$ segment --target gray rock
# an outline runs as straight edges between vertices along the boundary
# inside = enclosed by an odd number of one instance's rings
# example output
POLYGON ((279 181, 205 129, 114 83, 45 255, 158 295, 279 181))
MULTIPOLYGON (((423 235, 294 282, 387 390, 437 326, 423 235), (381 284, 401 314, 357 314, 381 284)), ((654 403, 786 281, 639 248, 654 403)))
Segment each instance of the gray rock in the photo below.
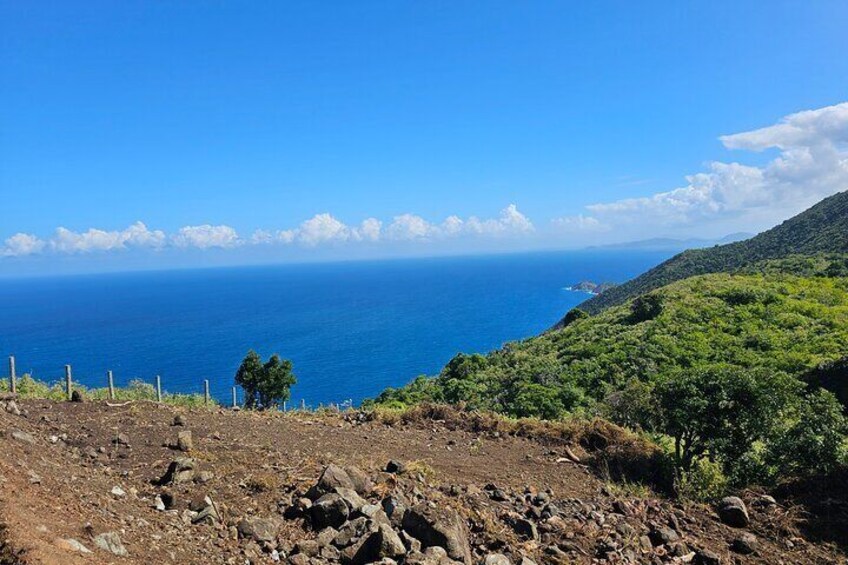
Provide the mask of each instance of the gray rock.
POLYGON ((186 424, 186 417, 181 414, 179 414, 174 417, 172 424, 174 426, 185 426, 186 424))
POLYGON ((327 527, 332 527, 337 528, 344 524, 349 515, 349 506, 339 494, 335 493, 330 493, 322 496, 315 501, 309 510, 313 528, 320 529, 327 527))
POLYGON ((178 433, 177 438, 177 442, 176 446, 179 451, 190 452, 193 448, 193 443, 192 432, 189 430, 183 430, 178 433))
POLYGON ((159 480, 159 484, 176 484, 188 482, 194 479, 196 471, 196 460, 186 457, 180 457, 171 462, 168 469, 163 477, 159 480))
POLYGON ((539 540, 539 534, 536 526, 533 522, 514 513, 512 513, 507 517, 506 521, 517 535, 529 540, 539 540))
POLYGON ((310 490, 306 495, 313 501, 327 494, 332 493, 338 488, 343 488, 350 489, 355 491, 355 485, 345 470, 337 465, 329 464, 322 472, 316 484, 310 490))
POLYGON ((377 529, 354 546, 345 550, 346 560, 355 565, 359 565, 376 562, 386 558, 400 557, 406 554, 406 548, 397 533, 387 524, 378 524, 377 529))
POLYGON ((486 556, 484 561, 484 565, 512 565, 510 559, 504 555, 499 553, 494 553, 486 556))
POLYGON ((350 466, 345 468, 347 474, 353 485, 354 490, 361 496, 367 496, 371 494, 374 487, 373 483, 366 473, 357 467, 350 466))
POLYGON ((359 512, 364 506, 368 505, 367 501, 358 495, 355 489, 339 487, 335 489, 335 493, 339 495, 345 502, 348 505, 349 513, 359 512))
POLYGON ((520 565, 537 565, 535 561, 525 556, 522 556, 522 558, 519 564, 520 565))
POLYGON ((407 510, 403 519, 403 529, 411 535, 421 541, 423 547, 428 548, 435 546, 443 547, 452 559, 460 560, 467 565, 471 565, 472 561, 465 524, 461 518, 454 510, 443 508, 432 508, 424 504, 419 504, 407 510))
POLYGON ((331 545, 334 540, 339 533, 337 529, 330 527, 328 527, 323 529, 317 534, 316 539, 317 543, 322 547, 326 546, 331 545))
POLYGON ((695 555, 692 561, 694 565, 721 565, 721 557, 715 553, 705 548, 700 548, 695 550, 695 555))
POLYGON ((35 438, 30 434, 19 430, 11 431, 11 436, 14 440, 25 443, 34 445, 36 442, 35 438))
POLYGON ((5 408, 4 406, 5 411, 14 415, 19 416, 21 415, 21 411, 17 404, 14 400, 10 400, 5 403, 5 408))
POLYGON ((374 524, 364 517, 359 517, 344 524, 339 530, 338 535, 333 539, 333 544, 338 547, 346 547, 351 545, 374 528, 374 524))
POLYGON ((310 557, 302 553, 295 553, 288 558, 288 563, 291 565, 310 565, 310 557))
POLYGON ((71 538, 65 539, 56 539, 56 545, 63 549, 68 551, 81 553, 86 554, 92 553, 90 549, 89 549, 79 541, 75 539, 71 538))
POLYGON ((746 532, 734 539, 731 545, 731 549, 735 552, 744 555, 748 555, 754 553, 759 548, 759 542, 755 535, 746 532))
POLYGON ((308 557, 315 557, 319 554, 321 547, 318 541, 314 540, 301 540, 295 544, 294 553, 304 555, 308 557))
POLYGON ((238 531, 242 538, 251 539, 257 542, 270 542, 276 540, 277 534, 279 530, 278 524, 273 520, 256 517, 250 517, 241 519, 237 526, 238 531))
POLYGON ((94 537, 93 542, 95 546, 104 551, 106 551, 118 556, 127 556, 128 552, 123 545, 119 536, 116 532, 104 532, 94 537))
POLYGON ((746 527, 750 521, 746 506, 740 498, 731 496, 723 498, 719 503, 717 510, 720 518, 723 523, 735 527, 746 527))
POLYGON ((664 527, 658 527, 651 530, 648 535, 653 546, 670 545, 680 540, 679 535, 671 528, 662 526, 664 527))

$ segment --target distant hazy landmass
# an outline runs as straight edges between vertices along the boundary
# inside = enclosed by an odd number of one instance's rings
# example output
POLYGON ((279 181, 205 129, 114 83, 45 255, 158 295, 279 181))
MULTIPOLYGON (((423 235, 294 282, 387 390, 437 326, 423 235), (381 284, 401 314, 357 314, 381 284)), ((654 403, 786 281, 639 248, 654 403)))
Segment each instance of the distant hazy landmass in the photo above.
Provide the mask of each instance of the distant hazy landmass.
POLYGON ((587 249, 630 249, 653 250, 666 250, 681 249, 702 248, 732 243, 749 239, 755 235, 750 233, 742 232, 737 232, 718 239, 691 238, 687 239, 661 238, 655 238, 626 242, 593 246, 588 247, 587 249))

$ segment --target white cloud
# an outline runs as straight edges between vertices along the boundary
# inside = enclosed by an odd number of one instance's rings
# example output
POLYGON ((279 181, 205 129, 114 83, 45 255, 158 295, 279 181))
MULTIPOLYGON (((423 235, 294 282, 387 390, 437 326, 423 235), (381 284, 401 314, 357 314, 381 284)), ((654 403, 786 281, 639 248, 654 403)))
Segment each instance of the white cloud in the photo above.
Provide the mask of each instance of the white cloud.
POLYGON ((241 242, 235 229, 229 226, 221 225, 215 226, 207 224, 196 226, 188 226, 181 228, 176 234, 172 236, 172 242, 176 247, 185 248, 193 247, 201 249, 216 248, 231 248, 241 244, 241 242))
POLYGON ((17 233, 5 240, 5 244, 0 255, 4 256, 13 257, 24 256, 39 253, 44 249, 46 243, 34 235, 23 233, 17 233))
POLYGON ((416 215, 407 213, 395 217, 392 222, 388 227, 386 231, 387 238, 391 240, 409 241, 410 240, 422 240, 434 237, 439 233, 438 228, 421 217, 416 215))
POLYGON ((591 232, 593 233, 606 231, 610 228, 602 223, 595 217, 580 214, 573 216, 568 216, 559 218, 555 218, 550 222, 557 232, 564 233, 582 233, 591 232))
POLYGON ((848 102, 789 115, 773 126, 720 137, 725 148, 755 151, 778 149, 779 155, 762 167, 733 163, 711 162, 707 171, 687 176, 685 186, 650 196, 591 205, 586 208, 600 221, 617 227, 632 225, 649 227, 686 225, 691 226, 716 221, 724 221, 738 228, 749 228, 752 221, 769 224, 799 212, 825 197, 848 188, 848 102))
POLYGON ((85 253, 95 251, 107 251, 123 249, 130 247, 141 247, 158 248, 164 246, 166 235, 160 230, 150 231, 143 222, 137 222, 122 231, 108 231, 92 228, 84 232, 76 232, 63 227, 57 228, 54 235, 49 242, 50 248, 56 252, 69 253, 85 253))
POLYGON ((301 224, 296 233, 296 239, 300 242, 308 246, 314 246, 322 243, 333 242, 341 242, 346 241, 351 238, 351 230, 343 223, 328 213, 317 214, 317 215, 301 224))
POLYGON ((380 240, 382 228, 382 222, 375 218, 366 218, 358 228, 354 229, 353 234, 355 240, 360 241, 368 241, 372 242, 380 240))

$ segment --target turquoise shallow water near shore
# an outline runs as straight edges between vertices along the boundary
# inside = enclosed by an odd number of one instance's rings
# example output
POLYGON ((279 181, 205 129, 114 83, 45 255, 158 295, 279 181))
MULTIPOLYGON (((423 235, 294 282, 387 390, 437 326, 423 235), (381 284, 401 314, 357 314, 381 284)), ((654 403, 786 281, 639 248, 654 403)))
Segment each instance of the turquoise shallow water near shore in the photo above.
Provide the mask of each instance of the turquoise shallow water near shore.
POLYGON ((276 352, 293 360, 299 383, 293 388, 293 401, 314 405, 351 399, 356 403, 386 387, 402 385, 420 373, 434 374, 457 352, 489 351, 507 341, 531 336, 553 325, 564 313, 589 295, 563 289, 581 280, 624 281, 668 257, 668 252, 582 251, 471 257, 255 267, 0 280, 0 354, 16 356, 18 370, 49 381, 62 379, 64 364, 71 363, 75 378, 88 386, 104 386, 106 369, 113 369, 117 385, 138 377, 151 382, 158 373, 166 390, 174 392, 200 392, 203 379, 210 379, 213 396, 228 402, 235 370, 247 349, 254 348, 264 355, 276 352))

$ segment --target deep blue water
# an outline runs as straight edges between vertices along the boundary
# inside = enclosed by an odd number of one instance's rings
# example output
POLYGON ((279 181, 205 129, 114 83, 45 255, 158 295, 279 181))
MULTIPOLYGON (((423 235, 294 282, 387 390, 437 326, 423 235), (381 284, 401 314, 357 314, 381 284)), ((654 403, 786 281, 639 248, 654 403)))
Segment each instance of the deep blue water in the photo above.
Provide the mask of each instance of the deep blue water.
MULTIPOLYGON (((351 399, 356 403, 388 386, 400 386, 420 374, 434 374, 457 352, 487 352, 510 340, 533 336, 554 324, 566 312, 588 296, 562 288, 581 280, 624 281, 668 257, 664 252, 580 251, 491 256, 153 272, 0 280, 0 355, 16 355, 18 371, 51 381, 62 379, 64 364, 72 364, 75 379, 89 386, 105 386, 105 371, 112 368, 118 385, 137 377, 152 383, 156 374, 162 375, 163 387, 170 392, 201 392, 203 379, 210 378, 213 396, 228 402, 235 371, 247 350, 253 348, 265 356, 275 352, 293 360, 298 382, 292 392, 293 401, 314 405, 351 399)), ((7 374, 5 360, 0 374, 7 374)))

